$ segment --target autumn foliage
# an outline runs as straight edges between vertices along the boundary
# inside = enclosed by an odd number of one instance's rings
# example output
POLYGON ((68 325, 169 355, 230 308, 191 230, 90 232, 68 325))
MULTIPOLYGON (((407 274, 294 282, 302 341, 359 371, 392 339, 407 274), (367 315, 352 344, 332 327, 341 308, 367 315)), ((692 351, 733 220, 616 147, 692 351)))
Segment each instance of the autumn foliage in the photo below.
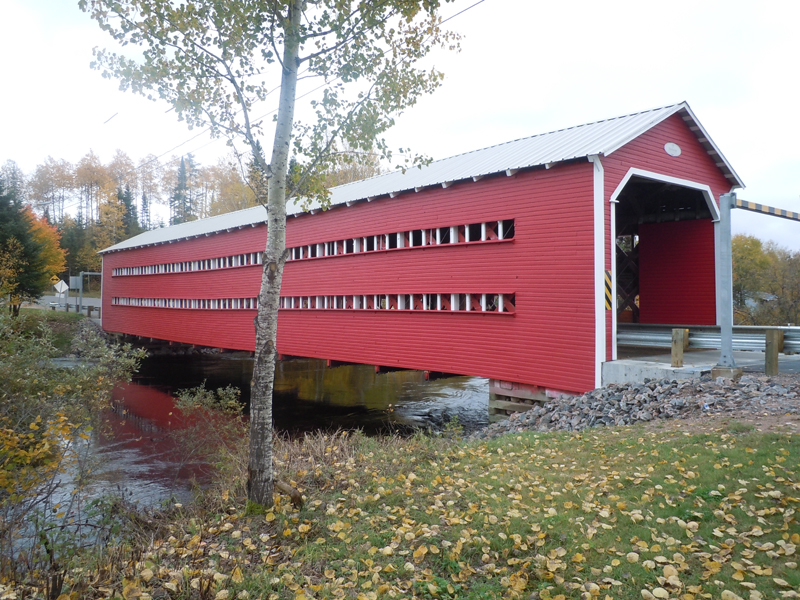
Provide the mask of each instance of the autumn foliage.
POLYGON ((37 311, 32 314, 23 312, 17 319, 0 314, 0 583, 11 581, 35 586, 47 581, 48 577, 62 572, 71 556, 100 531, 95 524, 87 528, 83 517, 86 499, 83 488, 84 451, 97 417, 109 401, 111 390, 117 381, 125 381, 137 367, 144 353, 124 346, 112 346, 101 338, 92 324, 78 315, 37 311), (70 327, 73 335, 69 355, 75 364, 66 370, 53 361, 64 353, 55 345, 52 329, 57 325, 70 327))
POLYGON ((443 599, 638 600, 758 600, 795 598, 800 589, 797 553, 800 542, 796 511, 800 498, 800 438, 790 433, 762 434, 739 422, 709 421, 703 431, 688 433, 678 420, 655 429, 603 428, 568 434, 527 432, 474 443, 454 437, 368 438, 358 434, 313 433, 302 439, 277 439, 275 451, 277 475, 299 488, 308 497, 304 508, 298 511, 285 496, 276 497, 275 507, 261 513, 248 512, 245 501, 246 439, 241 443, 242 456, 196 506, 170 505, 160 518, 126 537, 67 575, 64 591, 78 597, 295 600, 348 598, 366 600, 393 598, 443 599))

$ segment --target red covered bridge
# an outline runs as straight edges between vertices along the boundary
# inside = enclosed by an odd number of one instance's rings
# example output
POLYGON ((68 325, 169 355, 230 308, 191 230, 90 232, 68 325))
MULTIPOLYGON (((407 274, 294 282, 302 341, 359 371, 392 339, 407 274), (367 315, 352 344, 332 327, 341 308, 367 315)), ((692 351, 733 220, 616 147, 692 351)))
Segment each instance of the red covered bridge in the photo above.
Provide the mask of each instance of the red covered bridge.
MULTIPOLYGON (((717 322, 715 239, 719 196, 743 184, 685 103, 671 106, 522 139, 438 161, 420 170, 397 172, 334 188, 330 210, 305 212, 290 206, 286 241, 291 255, 285 270, 277 347, 279 354, 488 377, 511 395, 550 391, 581 392, 600 385, 602 363, 616 359, 616 321, 714 326, 717 322)), ((256 305, 266 233, 264 208, 259 207, 144 233, 103 251, 103 328, 108 331, 210 347, 253 350, 256 305)))

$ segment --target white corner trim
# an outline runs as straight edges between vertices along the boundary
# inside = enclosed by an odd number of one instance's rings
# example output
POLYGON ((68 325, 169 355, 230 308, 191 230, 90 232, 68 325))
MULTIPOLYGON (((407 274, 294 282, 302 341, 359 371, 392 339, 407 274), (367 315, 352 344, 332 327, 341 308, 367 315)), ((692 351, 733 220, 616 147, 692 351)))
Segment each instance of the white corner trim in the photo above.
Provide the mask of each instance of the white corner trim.
POLYGON ((605 295, 604 283, 605 247, 605 234, 604 169, 599 155, 591 155, 587 158, 593 165, 593 184, 594 278, 595 292, 594 296, 595 314, 595 387, 602 387, 602 365, 606 358, 605 295))
MULTIPOLYGON (((718 220, 713 223, 714 238, 715 272, 715 290, 719 290, 721 286, 719 265, 721 260, 719 239, 720 235, 720 224, 718 220)), ((720 316, 722 312, 723 305, 720 293, 717 291, 715 292, 716 300, 716 325, 720 327, 721 323, 720 316)))
POLYGON ((618 309, 616 288, 617 284, 617 265, 616 254, 617 250, 616 241, 616 203, 609 203, 610 211, 610 239, 611 277, 613 293, 612 298, 612 329, 611 333, 612 339, 612 353, 611 360, 617 360, 617 329, 618 325, 617 321, 618 309))
POLYGON ((611 196, 609 202, 616 203, 619 196, 631 178, 635 176, 650 180, 668 183, 700 191, 703 195, 710 211, 714 222, 718 222, 720 217, 718 205, 715 202, 713 193, 711 189, 708 185, 641 169, 635 168, 630 168, 617 187, 611 196))
MULTIPOLYGON (((101 331, 103 328, 103 319, 105 315, 105 308, 103 305, 104 287, 105 277, 101 276, 101 289, 100 304, 101 308, 100 315, 100 323, 101 331)), ((104 255, 101 254, 101 265, 100 274, 104 273, 104 255)))

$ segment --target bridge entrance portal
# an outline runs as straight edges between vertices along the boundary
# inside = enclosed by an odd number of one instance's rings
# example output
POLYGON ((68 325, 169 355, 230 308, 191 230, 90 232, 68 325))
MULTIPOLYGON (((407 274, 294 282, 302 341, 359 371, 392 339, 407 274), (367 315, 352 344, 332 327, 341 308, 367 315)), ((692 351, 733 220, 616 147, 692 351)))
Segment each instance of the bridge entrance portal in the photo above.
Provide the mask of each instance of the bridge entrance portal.
POLYGON ((714 223, 718 220, 718 208, 706 186, 648 174, 630 176, 611 200, 616 203, 614 212, 616 264, 617 324, 629 323, 716 325, 716 307, 714 223))

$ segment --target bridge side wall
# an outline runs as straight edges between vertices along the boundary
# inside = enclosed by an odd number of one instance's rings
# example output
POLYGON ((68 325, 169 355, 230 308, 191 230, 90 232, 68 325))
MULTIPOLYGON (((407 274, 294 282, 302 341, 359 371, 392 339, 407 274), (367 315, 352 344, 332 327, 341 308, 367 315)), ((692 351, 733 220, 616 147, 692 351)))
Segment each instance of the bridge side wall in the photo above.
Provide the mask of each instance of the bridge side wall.
MULTIPOLYGON (((282 309, 279 316, 279 353, 377 365, 469 374, 569 391, 589 390, 594 385, 594 292, 593 285, 592 164, 581 162, 507 176, 501 175, 441 188, 434 188, 288 219, 287 246, 291 247, 372 235, 514 219, 514 240, 404 248, 290 261, 286 266, 282 295, 288 297, 391 294, 514 294, 514 313, 343 309, 282 309)), ((257 227, 159 246, 108 254, 104 257, 104 329, 201 345, 253 350, 253 325, 254 309, 214 310, 120 306, 112 303, 112 297, 165 298, 231 298, 257 295, 261 269, 258 265, 213 271, 110 277, 112 268, 185 260, 198 260, 260 250, 265 242, 265 229, 257 227)))
POLYGON ((284 295, 341 294, 495 293, 516 294, 515 314, 431 311, 410 314, 399 311, 283 311, 278 343, 284 353, 468 374, 574 391, 593 388, 594 332, 593 308, 592 171, 589 162, 453 185, 330 211, 324 216, 302 216, 289 226, 288 245, 324 240, 490 221, 515 219, 514 242, 502 243, 441 245, 379 253, 347 255, 290 263, 284 284, 284 295))
POLYGON ((254 345, 253 320, 256 310, 213 310, 119 306, 112 303, 113 297, 173 299, 211 299, 256 297, 260 285, 261 269, 259 265, 183 273, 168 273, 152 275, 112 276, 113 268, 134 267, 193 260, 203 260, 232 255, 241 252, 262 252, 266 239, 266 225, 261 225, 184 241, 105 254, 103 260, 103 328, 107 331, 123 333, 190 344, 252 351, 254 345))

